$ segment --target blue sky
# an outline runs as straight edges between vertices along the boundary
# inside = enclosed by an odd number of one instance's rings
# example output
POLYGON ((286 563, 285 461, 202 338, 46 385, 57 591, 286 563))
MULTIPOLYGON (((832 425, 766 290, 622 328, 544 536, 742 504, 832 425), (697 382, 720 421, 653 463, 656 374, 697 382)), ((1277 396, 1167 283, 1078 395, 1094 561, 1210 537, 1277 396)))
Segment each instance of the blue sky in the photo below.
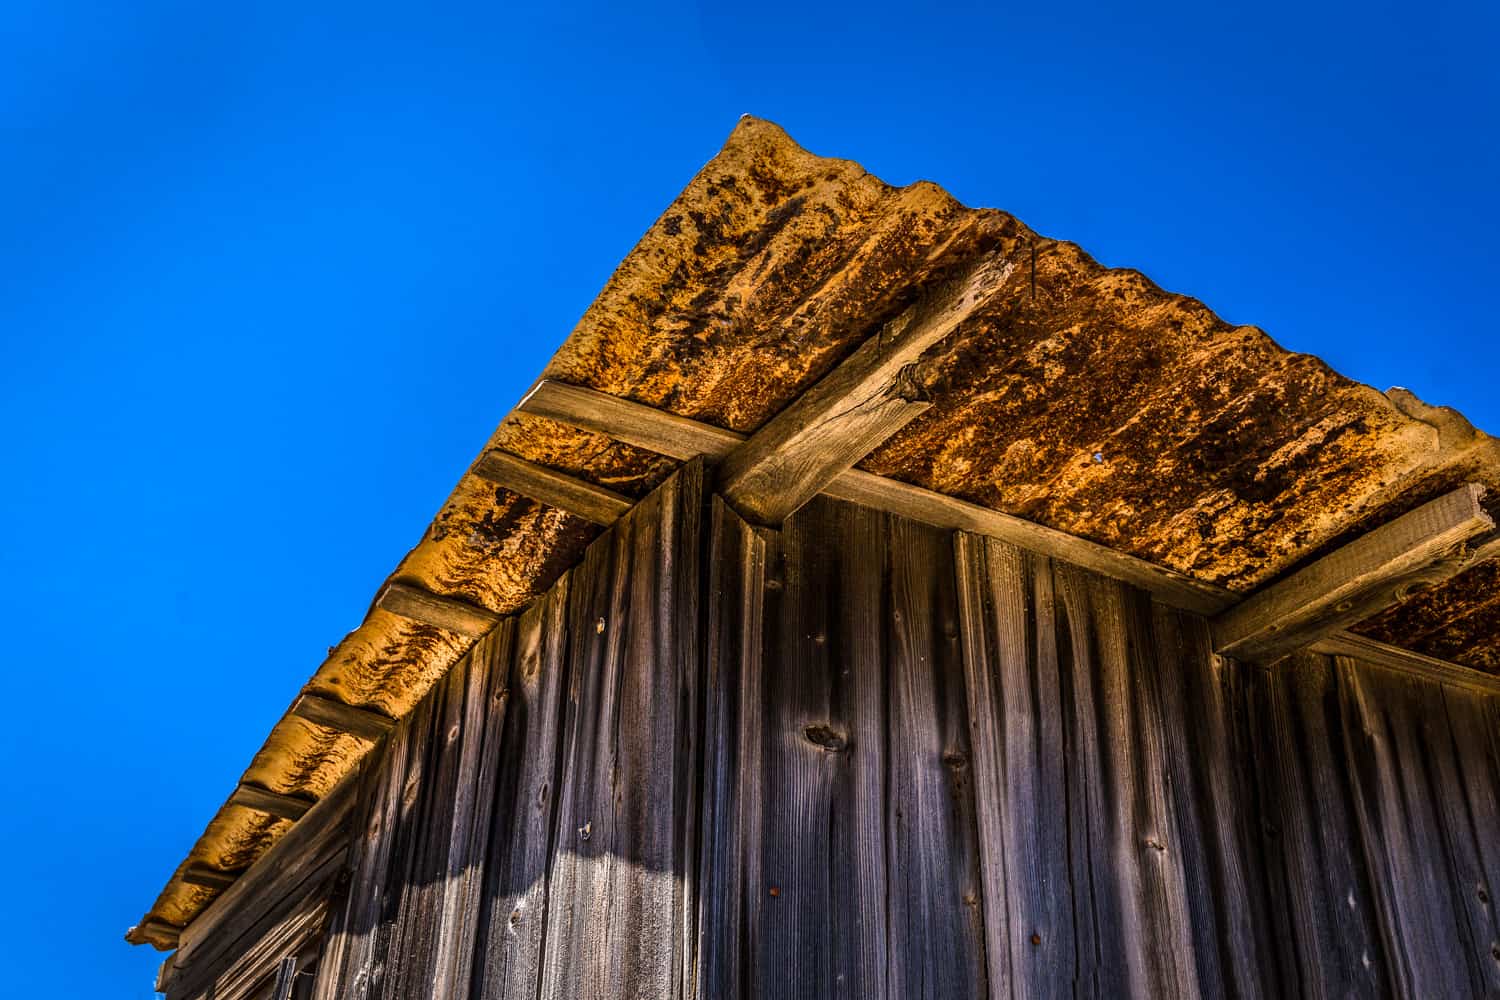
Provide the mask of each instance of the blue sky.
POLYGON ((9 901, 5 964, 47 975, 50 996, 148 996, 158 955, 121 942, 330 644, 358 622, 377 585, 414 542, 459 475, 628 249, 747 111, 777 121, 810 150, 856 159, 891 183, 932 178, 969 203, 1009 209, 1043 234, 1075 240, 1107 264, 1129 266, 1380 388, 1399 383, 1500 430, 1491 311, 1500 171, 1500 22, 1494 4, 1003 5, 964 7, 790 4, 503 8, 499 5, 189 4, 6 0, 0 7, 0 338, 0 417, 5 421, 2 571, 10 716, 0 735, 9 901))

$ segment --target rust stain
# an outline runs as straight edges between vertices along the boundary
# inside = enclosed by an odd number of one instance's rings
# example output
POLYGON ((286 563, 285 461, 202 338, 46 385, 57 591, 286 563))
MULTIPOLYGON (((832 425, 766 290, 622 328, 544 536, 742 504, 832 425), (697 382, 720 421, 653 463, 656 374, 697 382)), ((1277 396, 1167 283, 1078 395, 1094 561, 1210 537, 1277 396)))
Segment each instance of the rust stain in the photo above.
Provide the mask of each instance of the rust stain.
MULTIPOLYGON (((1229 326, 1198 301, 1162 290, 1137 271, 1103 268, 1073 244, 1045 240, 1002 211, 967 208, 930 182, 895 189, 848 161, 818 157, 800 148, 775 125, 748 117, 623 261, 543 374, 741 432, 751 433, 930 288, 985 255, 1001 255, 1017 265, 1003 292, 923 358, 910 375, 931 408, 861 464, 867 469, 1028 518, 1241 592, 1255 588, 1461 481, 1482 481, 1500 498, 1500 446, 1451 410, 1429 406, 1400 389, 1383 393, 1340 376, 1317 358, 1286 352, 1257 328, 1229 326)), ((579 558, 598 528, 466 474, 392 578, 510 615, 526 607, 579 558)), ((306 689, 400 716, 464 653, 460 637, 373 610, 316 671, 306 689)), ((1366 635, 1500 673, 1500 569, 1475 569, 1358 627, 1366 635)), ((662 481, 675 464, 656 455, 542 419, 513 414, 486 444, 638 498, 662 481)), ((321 797, 352 767, 364 748, 357 740, 284 717, 244 776, 277 791, 321 797)), ((226 804, 195 847, 190 858, 231 870, 255 859, 290 825, 226 804)), ((214 896, 174 877, 150 914, 183 925, 214 896)))

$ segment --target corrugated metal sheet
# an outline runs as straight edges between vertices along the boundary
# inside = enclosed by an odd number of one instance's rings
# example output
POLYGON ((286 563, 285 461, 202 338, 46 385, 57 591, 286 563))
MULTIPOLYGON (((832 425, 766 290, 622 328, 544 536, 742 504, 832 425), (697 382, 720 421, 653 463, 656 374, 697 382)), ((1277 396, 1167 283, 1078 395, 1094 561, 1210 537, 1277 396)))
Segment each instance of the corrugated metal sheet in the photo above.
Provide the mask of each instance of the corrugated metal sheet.
MULTIPOLYGON (((1195 300, 1163 291, 1137 272, 1103 268, 1072 244, 1044 239, 1004 212, 965 208, 932 183, 892 188, 850 162, 813 156, 768 122, 747 118, 625 259, 544 374, 747 433, 777 412, 930 286, 982 254, 1000 251, 1015 263, 1007 291, 925 357, 916 374, 934 407, 866 460, 864 468, 1014 513, 1235 589, 1247 590, 1309 560, 1351 533, 1394 516, 1464 479, 1500 488, 1500 446, 1452 412, 1351 382, 1311 356, 1288 353, 1254 327, 1231 327, 1195 300)), ((507 613, 521 610, 577 559, 597 528, 466 476, 393 577, 507 613)), ((317 669, 307 689, 399 714, 409 709, 460 654, 458 638, 375 611, 317 669)), ((1500 670, 1500 608, 1492 569, 1484 566, 1361 627, 1367 634, 1483 669, 1500 670)), ((490 444, 638 498, 663 479, 672 465, 657 456, 537 418, 510 417, 490 444)), ((364 746, 288 716, 274 730, 246 777, 280 791, 317 795, 348 771, 364 746)), ((285 824, 226 805, 189 858, 222 867, 259 855, 285 824)), ((172 924, 186 924, 212 894, 173 879, 151 912, 172 924)))

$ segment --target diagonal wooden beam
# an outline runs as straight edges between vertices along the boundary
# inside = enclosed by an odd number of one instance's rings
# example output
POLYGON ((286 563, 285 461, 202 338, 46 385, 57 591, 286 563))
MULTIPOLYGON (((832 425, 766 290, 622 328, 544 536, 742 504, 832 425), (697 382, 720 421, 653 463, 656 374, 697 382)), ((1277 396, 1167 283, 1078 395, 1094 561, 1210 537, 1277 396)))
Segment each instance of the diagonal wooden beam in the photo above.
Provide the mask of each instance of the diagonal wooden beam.
POLYGON ((1364 535, 1297 572, 1256 592, 1212 621, 1216 653, 1244 660, 1271 661, 1337 632, 1405 599, 1415 587, 1439 583, 1475 564, 1475 550, 1465 543, 1495 531, 1494 521, 1481 507, 1484 487, 1469 483, 1364 535))
POLYGON ((377 741, 394 727, 395 720, 380 713, 348 705, 330 698, 305 693, 293 704, 292 713, 310 722, 352 735, 370 742, 377 741))
POLYGON ((745 518, 766 525, 778 524, 931 405, 920 399, 904 377, 905 369, 927 349, 945 337, 1004 286, 1014 267, 998 255, 983 259, 963 277, 944 284, 896 318, 721 461, 718 471, 718 489, 727 501, 745 518))
MULTIPOLYGON (((850 468, 837 476, 824 490, 826 495, 901 515, 933 526, 982 534, 1137 585, 1170 605, 1205 615, 1217 614, 1238 600, 1232 591, 1046 526, 940 493, 850 468)), ((518 408, 521 412, 546 417, 675 458, 726 455, 746 439, 744 435, 585 388, 547 381, 538 384, 518 408)))
POLYGON ((483 637, 502 617, 488 610, 469 603, 429 592, 421 588, 401 583, 391 583, 377 596, 376 607, 391 613, 455 632, 473 638, 483 637))
POLYGON ((607 489, 555 471, 501 451, 488 451, 474 464, 473 473, 508 490, 598 524, 606 526, 613 524, 634 505, 630 499, 607 489))
POLYGON ((278 793, 256 786, 242 783, 236 789, 229 800, 231 804, 254 810, 284 819, 295 821, 301 818, 315 804, 310 801, 278 793))

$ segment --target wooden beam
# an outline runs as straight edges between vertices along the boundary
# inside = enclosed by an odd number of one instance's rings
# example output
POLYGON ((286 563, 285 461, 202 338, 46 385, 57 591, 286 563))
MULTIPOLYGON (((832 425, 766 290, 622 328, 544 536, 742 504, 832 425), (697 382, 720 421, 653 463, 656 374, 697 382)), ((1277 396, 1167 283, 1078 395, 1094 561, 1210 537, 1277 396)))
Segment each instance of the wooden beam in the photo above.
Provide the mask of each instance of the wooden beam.
POLYGON ((621 442, 684 461, 702 455, 714 460, 724 458, 746 439, 746 435, 703 423, 642 404, 622 399, 591 389, 545 379, 536 384, 516 407, 518 412, 546 418, 606 436, 621 442))
POLYGON ((987 257, 961 278, 947 282, 896 318, 721 461, 718 472, 718 489, 731 506, 750 521, 776 526, 928 407, 908 382, 905 371, 924 351, 948 335, 1004 286, 1014 267, 998 256, 987 257))
POLYGON ((394 719, 377 712, 352 706, 330 698, 304 693, 294 703, 292 713, 310 722, 336 730, 374 743, 388 733, 395 723, 394 719))
POLYGON ((132 944, 149 943, 161 950, 175 948, 180 938, 182 928, 155 917, 148 917, 139 924, 130 928, 126 935, 126 940, 132 944))
POLYGON ((1270 661, 1295 651, 1404 600, 1414 587, 1442 582, 1472 565, 1474 553, 1464 543, 1495 530, 1494 520, 1480 506, 1484 487, 1469 483, 1410 512, 1344 546, 1286 578, 1260 590, 1213 620, 1216 653, 1244 660, 1270 661))
POLYGON ((634 505, 630 499, 607 489, 555 471, 501 451, 492 450, 481 456, 472 469, 474 474, 513 492, 595 523, 606 526, 613 524, 634 505))
POLYGON ((453 598, 435 594, 415 586, 399 583, 391 583, 377 596, 376 607, 391 613, 455 632, 473 638, 484 636, 502 616, 486 609, 453 598))
POLYGON ((1196 580, 1190 576, 1070 534, 950 496, 858 470, 848 470, 825 489, 827 495, 939 527, 983 535, 1117 579, 1143 589, 1168 605, 1203 615, 1214 615, 1236 601, 1233 591, 1196 580))
MULTIPOLYGON (((850 468, 839 475, 822 491, 836 498, 895 513, 931 525, 985 535, 1131 583, 1174 607, 1212 616, 1239 600, 1234 592, 1061 531, 936 492, 850 468)), ((675 458, 718 457, 733 451, 746 436, 640 404, 620 399, 590 389, 544 381, 536 386, 518 408, 522 412, 543 416, 675 458)))
POLYGON ((195 862, 188 865, 184 870, 181 876, 181 881, 188 884, 215 889, 225 889, 232 885, 237 879, 237 874, 223 871, 199 862, 195 862))
POLYGON ((281 818, 295 821, 300 819, 315 803, 302 799, 277 793, 257 786, 241 783, 230 798, 230 804, 241 806, 281 818))
POLYGON ((1344 630, 1319 640, 1310 646, 1311 651, 1325 655, 1346 657, 1427 680, 1491 695, 1500 694, 1500 677, 1444 660, 1417 653, 1344 630))

